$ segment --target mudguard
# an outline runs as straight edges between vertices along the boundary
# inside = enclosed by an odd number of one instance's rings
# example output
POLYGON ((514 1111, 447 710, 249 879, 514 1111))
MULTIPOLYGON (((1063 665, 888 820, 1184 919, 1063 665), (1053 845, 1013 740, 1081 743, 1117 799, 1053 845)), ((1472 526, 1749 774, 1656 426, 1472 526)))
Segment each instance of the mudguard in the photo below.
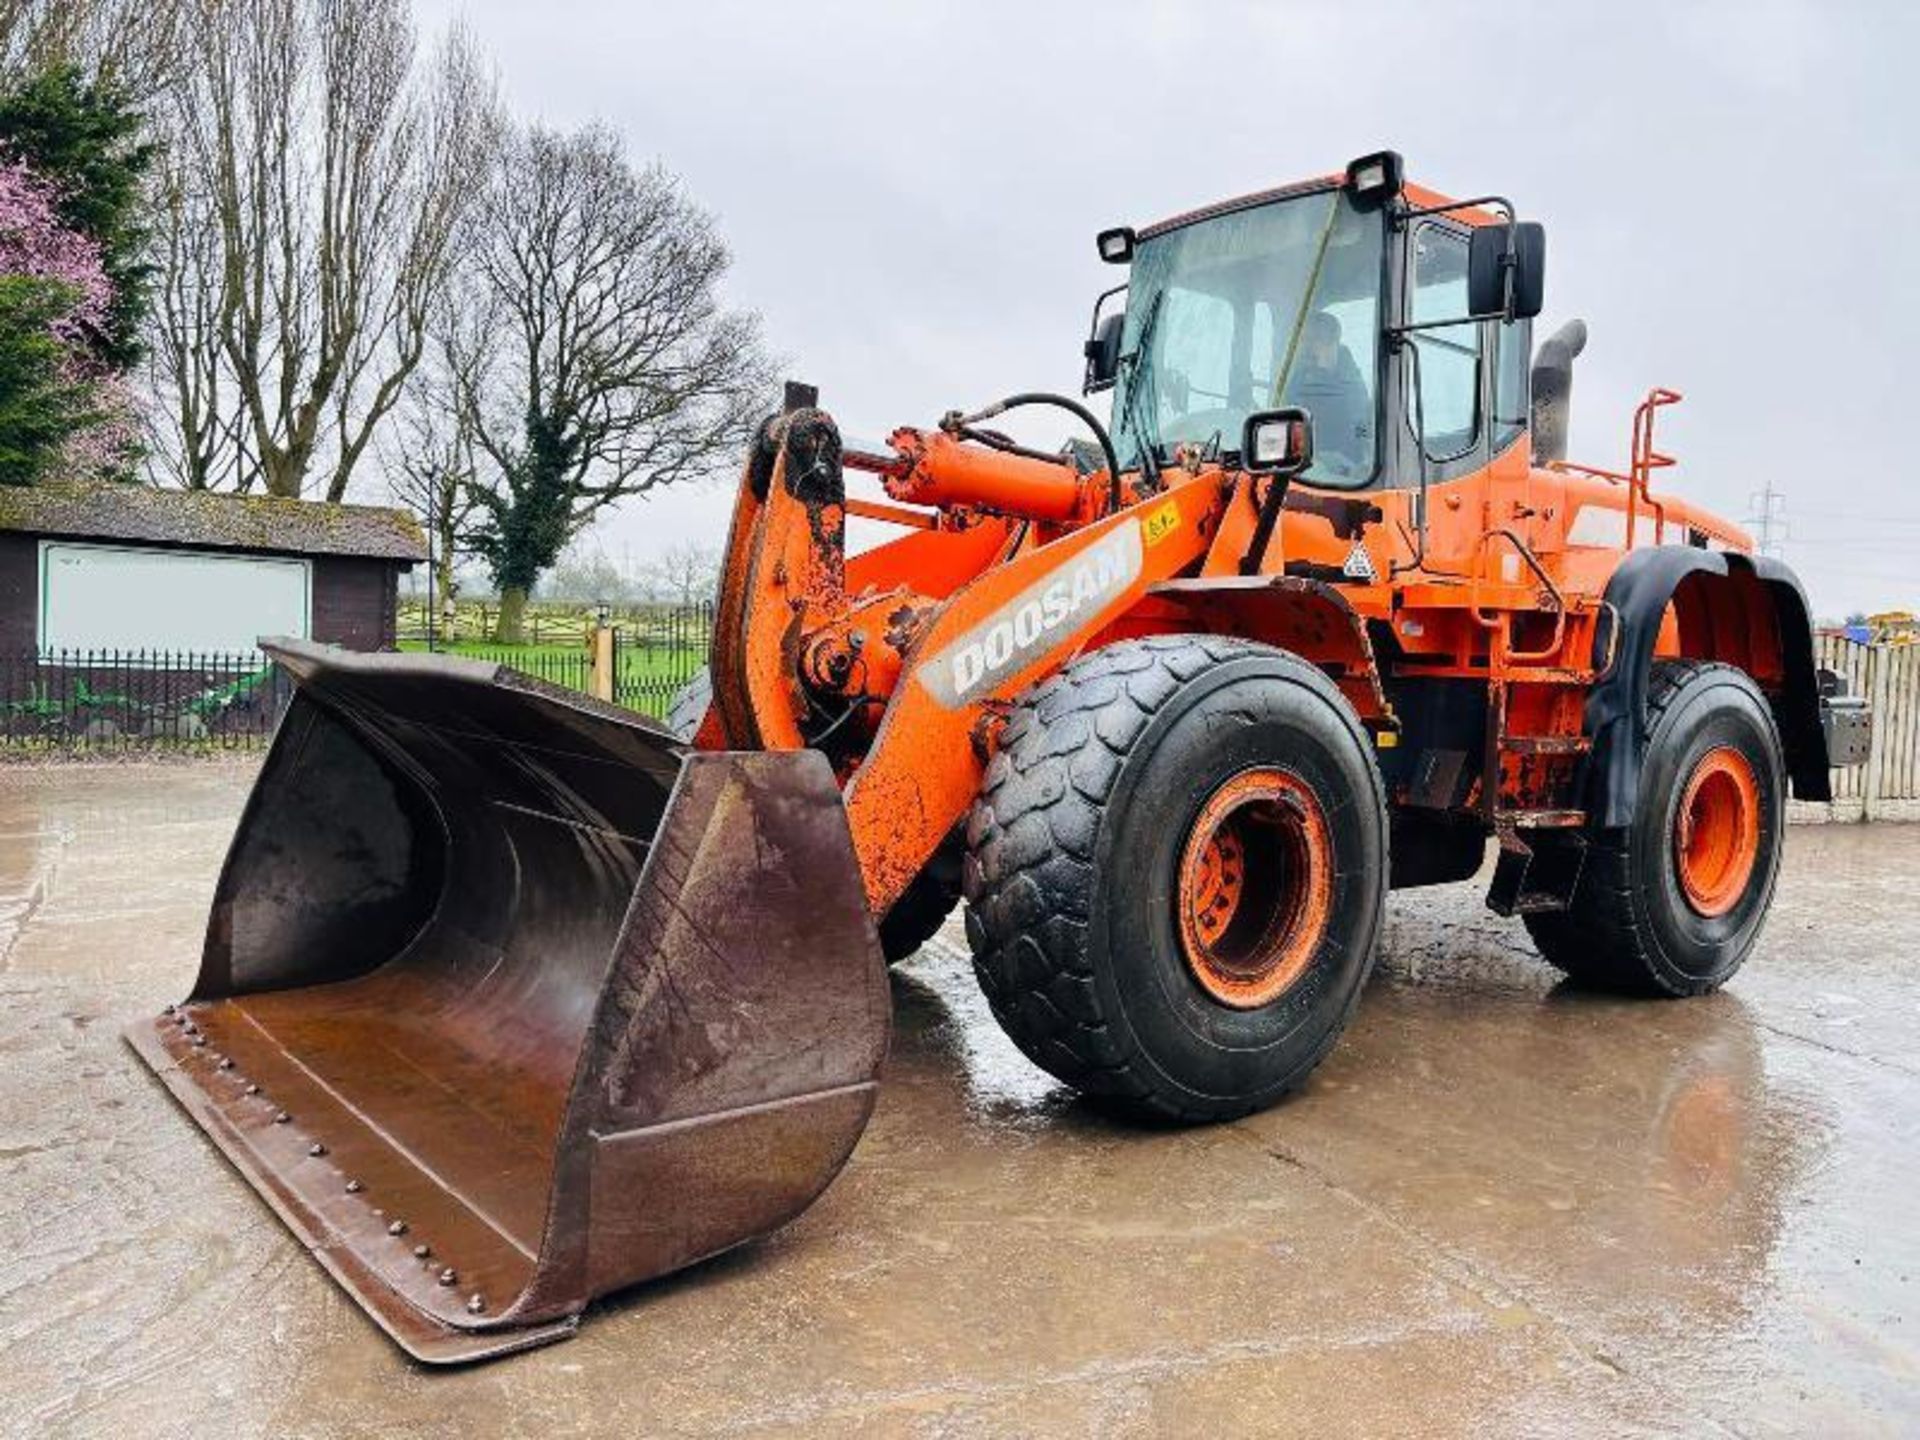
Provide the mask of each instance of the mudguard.
POLYGON ((1637 799, 1644 746, 1642 726, 1652 659, 1665 611, 1680 584, 1692 574, 1732 576, 1742 567, 1763 584, 1773 603, 1784 668, 1784 686, 1769 697, 1782 738, 1788 775, 1797 798, 1823 801, 1831 798, 1826 737, 1822 726, 1809 606, 1801 583, 1785 564, 1770 557, 1675 546, 1634 550, 1621 563, 1608 584, 1604 597, 1619 631, 1616 639, 1604 625, 1595 640, 1594 667, 1611 666, 1591 690, 1585 704, 1585 731, 1594 741, 1587 763, 1585 787, 1588 812, 1602 828, 1631 824, 1637 799))

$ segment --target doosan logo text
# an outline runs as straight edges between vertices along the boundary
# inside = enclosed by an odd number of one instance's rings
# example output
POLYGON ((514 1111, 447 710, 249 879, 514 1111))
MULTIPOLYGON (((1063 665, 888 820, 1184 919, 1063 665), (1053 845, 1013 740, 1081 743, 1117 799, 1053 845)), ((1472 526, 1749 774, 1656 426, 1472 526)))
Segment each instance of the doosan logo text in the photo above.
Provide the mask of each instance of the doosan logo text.
POLYGON ((1027 589, 978 626, 949 645, 922 670, 923 681, 941 703, 952 709, 993 688, 1021 669, 1046 645, 1077 621, 1089 616, 1131 585, 1140 573, 1142 549, 1138 525, 1128 524, 1090 546, 1027 589))

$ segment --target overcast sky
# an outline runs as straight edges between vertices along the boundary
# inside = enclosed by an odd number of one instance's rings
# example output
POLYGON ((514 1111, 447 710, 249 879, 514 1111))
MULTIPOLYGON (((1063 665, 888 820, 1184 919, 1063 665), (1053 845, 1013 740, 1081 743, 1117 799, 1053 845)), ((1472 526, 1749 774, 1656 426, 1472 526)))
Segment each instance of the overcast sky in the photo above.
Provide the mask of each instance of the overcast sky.
MULTIPOLYGON (((1769 479, 1784 497, 1785 545, 1822 614, 1920 604, 1920 468, 1912 457, 1913 383, 1901 380, 1920 325, 1920 273, 1914 262, 1920 114, 1910 62, 1920 30, 1914 4, 1669 4, 1267 3, 732 3, 728 0, 424 0, 429 28, 461 15, 497 60, 511 107, 557 126, 608 120, 640 160, 659 157, 718 218, 736 257, 728 298, 759 312, 791 375, 814 382, 848 434, 874 436, 1021 388, 1077 389, 1090 302, 1116 275, 1093 256, 1094 232, 1337 168, 1357 153, 1398 148, 1413 178, 1454 196, 1499 191, 1548 228, 1547 308, 1536 333, 1583 316, 1592 338, 1576 372, 1572 458, 1623 467, 1632 405, 1655 382, 1685 391, 1687 402, 1664 416, 1660 447, 1679 456, 1671 487, 1738 521, 1769 479)), ((633 501, 598 533, 608 554, 638 560, 677 538, 722 539, 728 498, 710 488, 633 501)))

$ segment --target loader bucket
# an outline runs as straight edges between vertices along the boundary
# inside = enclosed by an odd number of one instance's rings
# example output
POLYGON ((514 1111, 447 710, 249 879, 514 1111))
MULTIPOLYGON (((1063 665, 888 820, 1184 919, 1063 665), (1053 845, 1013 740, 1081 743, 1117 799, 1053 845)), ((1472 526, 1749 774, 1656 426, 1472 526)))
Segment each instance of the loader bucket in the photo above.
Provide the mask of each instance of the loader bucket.
POLYGON ((427 656, 346 654, 290 640, 267 646, 300 683, 243 815, 217 888, 199 978, 187 1001, 128 1028, 130 1044, 324 1266, 408 1353, 430 1363, 478 1359, 568 1335, 591 1298, 687 1265, 778 1227, 802 1211, 837 1173, 868 1121, 891 1018, 885 973, 833 775, 819 753, 692 753, 644 719, 482 662, 427 656))

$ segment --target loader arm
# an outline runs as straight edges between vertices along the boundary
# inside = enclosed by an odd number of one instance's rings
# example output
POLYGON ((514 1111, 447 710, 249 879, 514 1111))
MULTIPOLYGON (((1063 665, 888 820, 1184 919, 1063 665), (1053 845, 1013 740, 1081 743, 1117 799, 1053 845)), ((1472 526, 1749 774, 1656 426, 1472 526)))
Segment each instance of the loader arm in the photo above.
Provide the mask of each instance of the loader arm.
POLYGON ((925 595, 908 572, 895 587, 848 595, 842 450, 832 419, 815 408, 800 408, 769 424, 743 476, 718 613, 728 632, 713 644, 715 706, 727 747, 802 748, 837 727, 834 707, 861 704, 879 712, 866 720, 872 738, 841 764, 854 847, 870 909, 883 916, 966 812, 980 786, 989 746, 986 728, 1001 705, 1074 655, 1138 603, 1149 587, 1199 565, 1232 489, 1218 468, 1179 479, 1165 491, 1108 514, 1105 474, 1083 477, 1069 465, 957 442, 945 434, 898 430, 891 441, 898 459, 881 461, 890 491, 905 500, 937 504, 954 529, 911 536, 923 568, 929 547, 943 543, 981 568, 942 598, 925 595), (980 528, 1015 523, 1011 547, 981 543, 980 528))
POLYGON ((975 580, 948 600, 910 654, 871 749, 846 790, 850 824, 870 907, 882 914, 963 816, 978 793, 989 751, 986 731, 1009 700, 1039 679, 1057 670, 1139 602, 1149 587, 1188 569, 1205 555, 1206 537, 1225 495, 1217 472, 1189 479, 1164 493, 1032 550, 975 580))

